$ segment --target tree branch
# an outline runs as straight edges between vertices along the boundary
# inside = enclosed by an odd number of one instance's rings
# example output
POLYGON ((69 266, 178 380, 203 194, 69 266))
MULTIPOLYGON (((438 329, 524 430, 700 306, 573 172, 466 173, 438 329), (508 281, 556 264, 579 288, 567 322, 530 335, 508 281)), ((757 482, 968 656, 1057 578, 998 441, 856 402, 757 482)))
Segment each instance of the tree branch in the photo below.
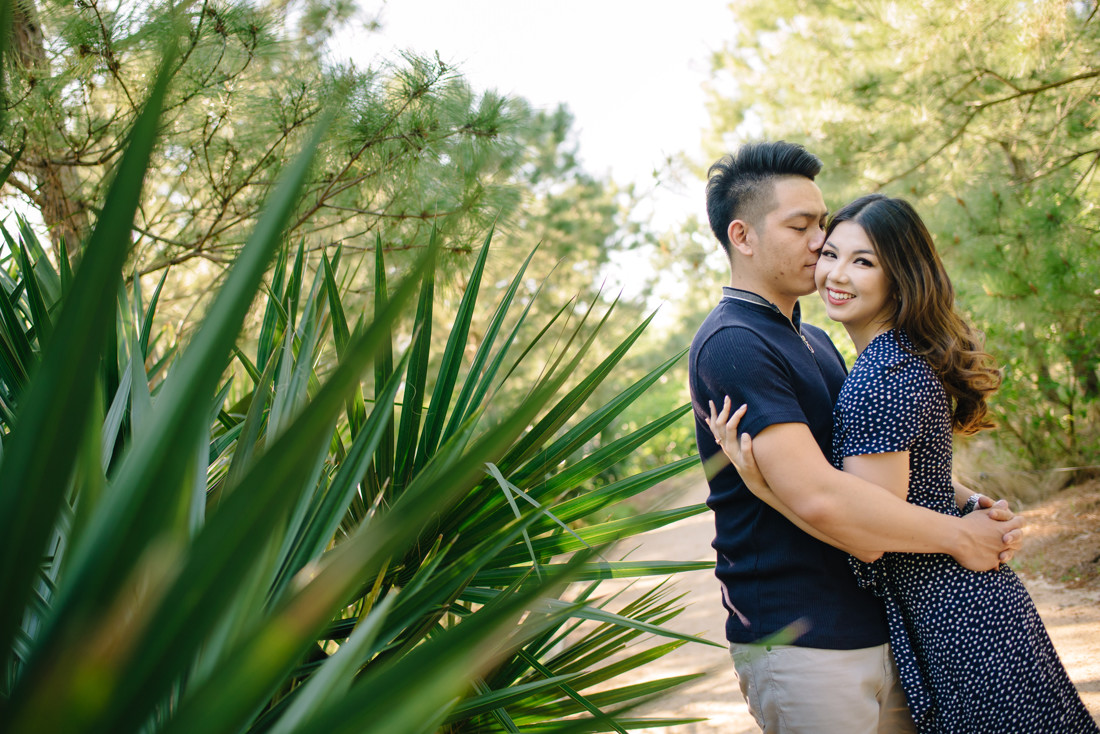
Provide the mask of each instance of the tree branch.
POLYGON ((876 184, 876 191, 880 190, 888 185, 905 177, 918 170, 927 164, 949 146, 960 138, 966 130, 969 125, 977 115, 979 110, 970 110, 966 118, 953 135, 949 138, 933 152, 914 165, 899 174, 895 175, 883 182, 876 184))
POLYGON ((10 186, 26 196, 39 210, 43 207, 43 202, 40 194, 33 188, 13 176, 9 176, 4 185, 10 186))
POLYGON ((967 107, 978 110, 983 110, 998 104, 1027 96, 1037 95, 1042 92, 1071 84, 1080 81, 1100 77, 1100 68, 1057 81, 1030 88, 1021 89, 1006 81, 1005 83, 1018 90, 1016 93, 990 101, 965 103, 967 107))

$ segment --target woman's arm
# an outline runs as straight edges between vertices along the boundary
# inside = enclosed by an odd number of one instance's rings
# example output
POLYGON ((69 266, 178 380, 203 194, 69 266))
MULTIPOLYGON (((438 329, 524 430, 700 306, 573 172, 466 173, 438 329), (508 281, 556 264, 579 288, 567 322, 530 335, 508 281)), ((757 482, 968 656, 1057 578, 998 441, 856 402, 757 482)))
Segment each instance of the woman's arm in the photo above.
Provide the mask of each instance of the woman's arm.
POLYGON ((956 479, 952 477, 952 484, 955 496, 956 504, 964 513, 980 509, 987 509, 993 507, 995 502, 992 498, 980 493, 978 493, 962 484, 956 479))
POLYGON ((884 489, 907 501, 910 472, 908 451, 884 453, 850 456, 844 458, 842 464, 843 471, 850 473, 884 489))

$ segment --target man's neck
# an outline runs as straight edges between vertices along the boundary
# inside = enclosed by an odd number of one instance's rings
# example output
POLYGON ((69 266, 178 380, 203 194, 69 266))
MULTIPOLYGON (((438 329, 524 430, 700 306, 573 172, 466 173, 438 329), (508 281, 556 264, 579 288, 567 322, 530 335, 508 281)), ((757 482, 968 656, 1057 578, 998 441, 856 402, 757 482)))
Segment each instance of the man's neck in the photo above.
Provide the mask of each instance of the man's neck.
POLYGON ((798 298, 783 297, 772 292, 761 283, 747 278, 739 278, 735 275, 731 275, 730 287, 740 290, 751 292, 765 299, 776 306, 788 319, 793 319, 794 308, 798 301, 798 298))

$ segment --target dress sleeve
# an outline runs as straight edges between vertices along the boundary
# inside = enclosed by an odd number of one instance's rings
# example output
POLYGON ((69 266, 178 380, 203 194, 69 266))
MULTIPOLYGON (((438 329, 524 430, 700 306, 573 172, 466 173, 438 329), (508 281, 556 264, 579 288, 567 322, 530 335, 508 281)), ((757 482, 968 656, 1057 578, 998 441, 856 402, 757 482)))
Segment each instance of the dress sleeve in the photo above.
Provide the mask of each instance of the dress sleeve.
POLYGON ((920 402, 917 398, 921 377, 919 365, 911 358, 898 363, 889 365, 875 364, 862 365, 848 377, 834 412, 834 445, 838 462, 845 457, 910 450, 919 434, 921 421, 920 402))

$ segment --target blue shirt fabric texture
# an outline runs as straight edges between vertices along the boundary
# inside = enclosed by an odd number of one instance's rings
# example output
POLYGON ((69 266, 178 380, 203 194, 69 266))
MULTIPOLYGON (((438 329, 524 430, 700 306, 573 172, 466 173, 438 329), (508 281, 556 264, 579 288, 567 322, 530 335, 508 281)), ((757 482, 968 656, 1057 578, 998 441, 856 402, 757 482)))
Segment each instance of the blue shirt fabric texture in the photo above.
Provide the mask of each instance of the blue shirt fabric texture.
MULTIPOLYGON (((780 641, 805 647, 832 649, 858 649, 886 643, 888 636, 882 605, 871 593, 859 587, 849 567, 847 554, 811 537, 750 493, 733 467, 727 465, 708 479, 710 492, 707 502, 715 517, 716 575, 722 586, 722 602, 727 611, 726 636, 731 643, 754 643, 787 629, 791 635, 780 641)), ((725 287, 723 297, 698 330, 689 352, 689 379, 700 457, 705 464, 720 451, 704 421, 709 414, 708 399, 719 406, 728 394, 734 408, 745 403, 749 407, 739 429, 754 436, 772 424, 806 423, 826 459, 832 456, 833 407, 846 377, 846 365, 827 335, 818 328, 801 323, 798 306, 789 320, 777 307, 753 293, 725 287)))

